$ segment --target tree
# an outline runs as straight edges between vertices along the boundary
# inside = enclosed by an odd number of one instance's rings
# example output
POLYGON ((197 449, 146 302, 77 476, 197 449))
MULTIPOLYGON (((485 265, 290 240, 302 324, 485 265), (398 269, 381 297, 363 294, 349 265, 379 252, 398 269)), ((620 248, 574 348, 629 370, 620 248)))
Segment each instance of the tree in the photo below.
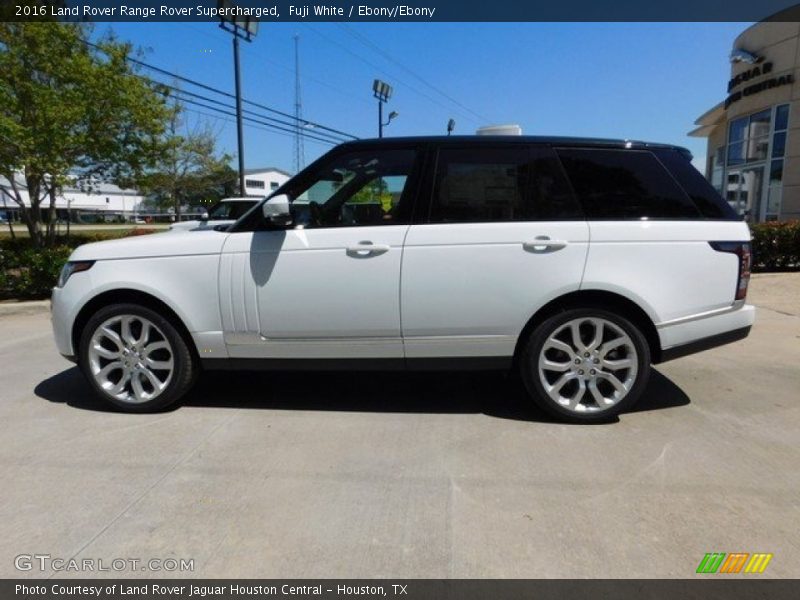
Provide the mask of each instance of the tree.
POLYGON ((229 165, 231 158, 228 154, 217 155, 216 146, 216 133, 207 125, 198 124, 191 129, 182 118, 179 106, 172 114, 160 145, 162 150, 153 166, 134 182, 140 190, 150 195, 159 208, 174 208, 176 218, 180 217, 182 205, 216 200, 230 194, 232 185, 236 180, 236 173, 229 165))
POLYGON ((53 243, 56 197, 67 183, 89 189, 99 181, 134 179, 156 160, 164 130, 174 110, 168 103, 165 88, 137 74, 128 60, 132 47, 109 36, 98 42, 96 47, 89 43, 90 25, 45 21, 25 23, 0 22, 0 173, 10 182, 11 194, 36 246, 53 243), (31 206, 26 206, 15 175, 22 171, 31 206), (43 229, 41 209, 48 210, 47 226, 43 229))

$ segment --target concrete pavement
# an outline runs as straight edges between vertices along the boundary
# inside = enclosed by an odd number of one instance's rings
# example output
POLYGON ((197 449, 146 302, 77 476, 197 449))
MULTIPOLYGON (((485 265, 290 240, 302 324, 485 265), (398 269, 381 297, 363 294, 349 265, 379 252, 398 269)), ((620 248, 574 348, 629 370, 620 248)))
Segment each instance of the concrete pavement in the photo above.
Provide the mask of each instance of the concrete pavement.
MULTIPOLYGON (((795 533, 800 511, 800 318, 796 298, 800 297, 800 274, 755 276, 749 300, 760 306, 757 323, 748 340, 659 366, 639 407, 614 424, 575 427, 551 422, 531 407, 513 381, 485 374, 208 374, 180 408, 159 415, 129 415, 112 412, 93 398, 77 370, 55 353, 46 311, 0 315, 0 577, 52 576, 53 570, 18 572, 14 567, 14 556, 39 553, 64 558, 194 559, 194 571, 165 575, 208 577, 691 577, 705 552, 770 552, 775 555, 763 577, 800 577, 800 544, 795 533)), ((161 571, 124 571, 125 576, 165 576, 161 571)))

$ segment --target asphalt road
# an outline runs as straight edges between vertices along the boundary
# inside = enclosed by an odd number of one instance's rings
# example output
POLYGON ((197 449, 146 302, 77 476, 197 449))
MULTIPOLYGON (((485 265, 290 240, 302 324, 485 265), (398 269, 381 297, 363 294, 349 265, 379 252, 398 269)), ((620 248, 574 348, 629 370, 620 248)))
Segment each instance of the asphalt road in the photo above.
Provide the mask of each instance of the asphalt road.
POLYGON ((46 312, 0 314, 0 577, 53 575, 53 570, 17 572, 13 561, 20 554, 49 554, 52 558, 129 559, 194 559, 194 572, 122 571, 122 575, 218 577, 691 577, 706 552, 769 552, 775 555, 762 577, 800 577, 800 392, 800 274, 756 276, 750 299, 760 307, 757 324, 748 340, 658 367, 639 407, 613 424, 575 427, 548 421, 525 400, 515 383, 492 374, 431 374, 221 374, 204 376, 183 407, 163 414, 134 416, 112 412, 94 400, 77 370, 56 355, 46 312))

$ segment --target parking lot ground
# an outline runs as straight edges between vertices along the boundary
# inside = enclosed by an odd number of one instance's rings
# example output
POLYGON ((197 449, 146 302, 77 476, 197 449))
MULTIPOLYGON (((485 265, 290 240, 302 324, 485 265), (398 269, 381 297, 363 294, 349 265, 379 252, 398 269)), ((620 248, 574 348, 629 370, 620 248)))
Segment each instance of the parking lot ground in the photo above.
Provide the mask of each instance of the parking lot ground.
POLYGON ((756 324, 748 340, 658 366, 640 405, 611 425, 579 426, 553 423, 528 404, 515 381, 492 374, 313 374, 225 373, 204 375, 183 406, 162 414, 130 415, 113 412, 95 400, 77 370, 55 352, 46 311, 0 315, 0 577, 40 577, 53 571, 16 571, 13 557, 24 553, 66 558, 194 559, 194 572, 124 571, 127 576, 262 577, 603 577, 691 577, 706 552, 769 552, 775 555, 762 577, 800 577, 800 309, 800 274, 754 276, 749 300, 759 306, 756 324))

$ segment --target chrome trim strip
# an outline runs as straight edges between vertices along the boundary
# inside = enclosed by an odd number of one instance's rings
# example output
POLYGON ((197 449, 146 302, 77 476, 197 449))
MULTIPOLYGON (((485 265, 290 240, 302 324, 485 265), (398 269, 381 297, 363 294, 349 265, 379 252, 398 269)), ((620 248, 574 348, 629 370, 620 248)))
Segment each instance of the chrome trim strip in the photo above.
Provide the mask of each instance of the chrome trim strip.
POLYGON ((660 329, 672 326, 691 322, 717 316, 723 315, 741 309, 745 304, 745 300, 735 300, 731 306, 713 310, 668 321, 666 321, 656 325, 656 329, 660 329))

